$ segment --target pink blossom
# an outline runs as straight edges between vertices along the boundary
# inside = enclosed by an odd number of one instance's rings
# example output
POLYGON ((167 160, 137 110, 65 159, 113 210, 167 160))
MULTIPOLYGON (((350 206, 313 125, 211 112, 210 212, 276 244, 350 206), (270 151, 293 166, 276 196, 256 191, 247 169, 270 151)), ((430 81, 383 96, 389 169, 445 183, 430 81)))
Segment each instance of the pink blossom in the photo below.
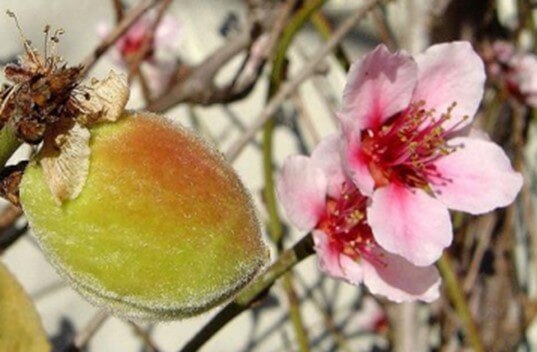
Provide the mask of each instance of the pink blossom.
POLYGON ((383 295, 396 302, 416 300, 433 301, 439 296, 440 280, 435 266, 415 266, 401 256, 386 252, 377 243, 368 222, 366 210, 369 201, 347 177, 344 173, 340 156, 341 137, 334 135, 326 138, 317 146, 310 157, 302 156, 291 156, 285 161, 277 186, 280 199, 291 221, 299 228, 307 231, 312 230, 320 269, 330 275, 356 285, 363 282, 372 293, 383 295))
POLYGON ((505 74, 505 80, 509 91, 522 102, 533 107, 537 107, 537 56, 530 54, 526 54, 518 53, 513 56, 509 63, 508 68, 505 74))
POLYGON ((514 45, 512 43, 504 41, 497 41, 492 44, 492 49, 484 55, 486 59, 488 71, 493 78, 500 81, 513 96, 522 102, 533 107, 537 107, 537 58, 534 54, 528 53, 516 52, 514 45))
MULTIPOLYGON (((177 61, 175 53, 182 41, 182 31, 181 26, 177 19, 170 15, 164 15, 160 21, 151 41, 149 49, 143 60, 141 67, 142 72, 146 75, 149 87, 153 93, 157 95, 166 88, 177 68, 177 61)), ((136 56, 145 44, 147 37, 151 34, 155 19, 155 13, 151 13, 142 17, 129 28, 129 29, 116 43, 110 54, 113 61, 118 65, 127 69, 130 61, 136 56)), ((97 26, 97 32, 102 37, 106 36, 112 29, 108 24, 103 22, 97 26)))
POLYGON ((510 60, 511 60, 515 53, 515 47, 511 42, 499 40, 493 43, 492 46, 493 54, 495 58, 499 63, 504 64, 508 64, 510 60))
POLYGON ((372 297, 368 296, 364 297, 360 307, 360 311, 358 311, 350 317, 350 321, 348 322, 356 331, 380 333, 385 332, 389 327, 389 319, 382 306, 372 297))
POLYGON ((391 53, 382 44, 352 66, 344 93, 342 110, 339 115, 345 140, 343 151, 345 166, 353 181, 362 193, 373 198, 367 210, 367 217, 377 243, 387 251, 401 256, 418 266, 429 265, 438 259, 443 251, 452 241, 452 230, 448 208, 475 214, 485 213, 513 202, 522 184, 522 177, 512 169, 510 162, 501 148, 488 140, 479 137, 482 133, 470 133, 470 125, 482 99, 485 77, 483 63, 468 42, 456 42, 436 45, 414 58, 404 52, 391 53))

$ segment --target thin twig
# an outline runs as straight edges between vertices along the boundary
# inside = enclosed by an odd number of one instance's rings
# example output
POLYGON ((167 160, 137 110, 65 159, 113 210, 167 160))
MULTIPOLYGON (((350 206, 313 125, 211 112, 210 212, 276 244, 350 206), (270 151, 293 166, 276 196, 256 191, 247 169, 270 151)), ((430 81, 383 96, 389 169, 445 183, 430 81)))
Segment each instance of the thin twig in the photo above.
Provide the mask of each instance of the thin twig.
POLYGON ((388 310, 388 314, 390 322, 391 332, 391 350, 395 352, 405 352, 417 350, 418 343, 417 342, 418 330, 417 317, 418 319, 417 304, 414 302, 404 302, 406 303, 391 304, 388 310))
MULTIPOLYGON (((216 85, 215 78, 222 68, 240 53, 249 48, 253 51, 253 42, 258 38, 259 32, 256 28, 260 27, 271 31, 271 37, 278 37, 283 27, 280 23, 282 8, 274 15, 270 15, 253 23, 244 31, 217 49, 201 63, 189 69, 185 76, 178 80, 176 84, 146 107, 148 111, 163 112, 178 104, 185 102, 203 105, 210 105, 220 103, 228 103, 241 99, 251 92, 261 74, 265 59, 259 61, 257 69, 253 70, 246 78, 239 73, 227 84, 220 86, 216 85)), ((266 53, 271 53, 276 42, 271 39, 265 48, 266 53)))
POLYGON ((308 111, 304 102, 299 92, 295 92, 291 97, 293 101, 297 111, 297 116, 302 122, 305 128, 308 132, 314 145, 316 145, 321 141, 321 137, 314 124, 311 116, 308 111))
POLYGON ((137 324, 133 322, 129 322, 129 323, 132 327, 135 333, 142 341, 147 352, 159 352, 159 350, 147 330, 143 328, 137 324))
MULTIPOLYGON (((310 288, 311 296, 309 297, 309 301, 321 316, 325 325, 326 329, 332 338, 338 349, 340 351, 350 352, 351 350, 346 340, 344 335, 339 331, 338 327, 333 318, 334 313, 332 309, 328 310, 321 301, 324 299, 316 297, 316 292, 321 290, 315 290, 310 288)), ((297 272, 294 276, 298 279, 296 281, 302 286, 303 290, 308 290, 308 284, 301 277, 297 272)))
MULTIPOLYGON (((314 26, 314 27, 325 40, 329 39, 332 35, 333 30, 331 25, 327 18, 323 15, 321 11, 317 11, 311 18, 311 22, 314 26)), ((342 47, 338 44, 335 48, 334 53, 335 56, 346 73, 350 69, 350 61, 342 47)))
POLYGON ((116 22, 120 22, 123 19, 124 13, 123 5, 121 0, 111 0, 113 6, 116 19, 116 22))
POLYGON ((22 212, 21 208, 9 204, 6 208, 1 211, 0 216, 0 231, 4 231, 15 223, 22 214, 22 212))
POLYGON ((375 25, 380 36, 383 42, 391 51, 395 51, 398 47, 396 39, 390 27, 383 9, 379 7, 373 10, 372 13, 375 25))
POLYGON ((293 282, 294 276, 293 271, 289 271, 283 276, 282 283, 289 306, 289 313, 292 326, 294 331, 297 344, 299 351, 304 352, 310 351, 308 333, 304 323, 301 310, 300 299, 297 293, 293 282))
POLYGON ((310 61, 296 76, 296 77, 284 85, 265 107, 255 121, 246 131, 229 149, 226 153, 226 157, 231 161, 235 160, 251 138, 253 138, 257 132, 271 117, 285 100, 307 79, 314 73, 317 67, 330 52, 342 41, 346 34, 376 6, 390 0, 371 0, 343 22, 334 33, 332 37, 314 54, 310 61))
POLYGON ((476 352, 484 352, 482 341, 469 308, 465 297, 458 279, 456 275, 449 256, 446 252, 438 262, 438 267, 444 280, 447 292, 457 312, 458 317, 462 320, 468 341, 476 352))
POLYGON ((62 350, 65 352, 75 352, 82 351, 94 335, 101 327, 109 316, 109 314, 104 310, 99 310, 90 320, 76 335, 71 343, 62 350))
POLYGON ((28 225, 27 223, 20 227, 12 226, 0 234, 0 254, 7 249, 12 245, 25 234, 28 230, 28 225))
POLYGON ((69 287, 67 283, 63 280, 60 279, 59 281, 53 282, 35 292, 31 295, 32 300, 36 303, 40 300, 46 298, 51 294, 57 293, 58 291, 63 289, 69 287))
POLYGON ((463 288, 464 292, 469 292, 474 286, 479 273, 479 270, 486 251, 489 248, 494 228, 497 222, 497 213, 490 213, 479 218, 475 227, 476 234, 473 237, 477 238, 477 245, 470 265, 463 283, 463 288))
MULTIPOLYGON (((265 182, 264 189, 264 195, 267 211, 269 215, 269 232, 280 253, 283 247, 283 225, 279 216, 274 181, 273 156, 273 134, 275 127, 275 118, 268 120, 264 128, 263 139, 263 155, 264 177, 265 182)), ((296 35, 311 15, 314 12, 325 3, 325 0, 310 0, 304 4, 302 8, 294 14, 283 32, 277 45, 277 49, 273 60, 269 93, 268 98, 271 98, 279 89, 286 74, 286 66, 285 64, 287 52, 296 35)), ((299 350, 303 352, 309 351, 309 341, 307 331, 304 325, 301 312, 299 299, 294 287, 292 271, 284 274, 283 285, 289 305, 290 316, 299 350)), ((291 13, 296 4, 297 0, 292 0, 287 3, 287 13, 291 13)))
POLYGON ((226 88, 219 89, 215 88, 213 80, 219 70, 238 54, 248 47, 251 41, 250 33, 243 33, 216 50, 206 59, 200 64, 190 70, 186 77, 178 82, 178 84, 172 87, 164 94, 153 101, 147 106, 147 110, 158 112, 163 112, 180 103, 185 102, 195 103, 203 105, 208 105, 217 102, 227 102, 233 98, 226 88))

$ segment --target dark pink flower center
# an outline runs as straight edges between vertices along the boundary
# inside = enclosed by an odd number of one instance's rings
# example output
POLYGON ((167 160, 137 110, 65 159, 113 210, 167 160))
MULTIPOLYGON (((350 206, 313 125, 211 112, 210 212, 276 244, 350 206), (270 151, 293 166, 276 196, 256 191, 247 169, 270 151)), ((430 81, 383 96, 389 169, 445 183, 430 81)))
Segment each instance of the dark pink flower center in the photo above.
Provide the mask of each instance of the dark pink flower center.
POLYGON ((377 245, 373 237, 372 231, 367 222, 366 216, 367 198, 352 184, 345 182, 343 186, 340 197, 336 199, 332 198, 328 198, 325 213, 316 228, 322 231, 328 236, 330 245, 340 253, 344 254, 355 260, 357 260, 364 256, 368 257, 368 260, 374 260, 379 261, 380 259, 375 257, 372 251, 377 245))
MULTIPOLYGON (((146 33, 142 35, 128 35, 130 34, 125 35, 119 43, 119 50, 122 57, 128 60, 131 57, 137 55, 142 48, 147 37, 150 33, 146 33)), ((152 43, 148 45, 150 45, 150 50, 147 51, 146 57, 143 58, 148 60, 152 55, 152 43)))
POLYGON ((367 159, 369 170, 375 181, 377 187, 381 187, 393 182, 410 187, 429 189, 430 184, 447 181, 437 170, 434 162, 440 158, 455 151, 459 147, 447 145, 447 141, 452 133, 463 120, 448 129, 443 128, 444 123, 451 119, 451 114, 456 104, 452 104, 446 112, 437 117, 435 110, 425 110, 425 102, 412 103, 409 108, 393 117, 376 129, 369 129, 362 131, 362 147, 367 159))

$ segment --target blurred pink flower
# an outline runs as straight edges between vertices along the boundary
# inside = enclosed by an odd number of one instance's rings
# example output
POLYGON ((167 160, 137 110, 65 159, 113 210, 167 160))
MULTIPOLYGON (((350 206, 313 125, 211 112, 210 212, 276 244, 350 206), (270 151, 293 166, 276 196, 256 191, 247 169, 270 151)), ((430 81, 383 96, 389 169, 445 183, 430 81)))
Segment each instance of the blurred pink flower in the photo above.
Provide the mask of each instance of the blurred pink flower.
POLYGON ((508 71, 506 75, 506 80, 508 89, 523 102, 532 107, 537 107, 537 57, 532 54, 515 54, 509 64, 510 69, 508 71))
POLYGON ((514 45, 510 42, 506 41, 497 41, 493 43, 492 48, 495 58, 499 63, 504 64, 508 64, 511 59, 514 55, 515 53, 515 49, 514 45))
POLYGON ((389 319, 382 306, 373 298, 369 296, 365 296, 360 306, 360 310, 353 314, 348 323, 357 331, 364 332, 385 333, 389 328, 389 319))
POLYGON ((493 43, 491 52, 486 52, 487 69, 490 75, 501 82, 513 96, 522 102, 533 107, 537 107, 537 56, 533 54, 517 52, 513 44, 509 42, 500 40, 493 43))
MULTIPOLYGON (((155 31, 148 51, 142 62, 141 68, 146 76, 149 86, 153 93, 158 95, 162 90, 166 88, 177 68, 176 50, 177 50, 182 41, 182 32, 181 25, 177 19, 170 15, 164 15, 155 31)), ((151 13, 142 17, 130 27, 128 31, 118 40, 110 52, 110 56, 116 65, 122 66, 127 69, 129 61, 136 56, 143 46, 148 37, 151 33, 155 19, 155 13, 151 13)), ((106 36, 112 29, 107 23, 101 22, 97 27, 98 34, 102 37, 106 36)))
POLYGON ((476 214, 480 214, 511 203, 521 188, 523 178, 512 169, 509 159, 500 147, 489 141, 479 137, 479 133, 470 134, 470 125, 482 99, 485 75, 482 61, 467 41, 435 45, 413 58, 405 52, 390 53, 383 44, 352 66, 344 93, 342 110, 339 116, 345 138, 343 151, 345 166, 353 181, 362 193, 373 199, 367 210, 367 217, 377 243, 388 252, 402 256, 415 265, 423 266, 433 264, 452 240, 452 229, 448 208, 476 214))
POLYGON ((372 293, 383 295, 396 302, 416 300, 433 301, 439 296, 440 279, 434 266, 417 267, 400 256, 388 253, 377 244, 367 220, 366 208, 369 201, 344 174, 340 156, 340 136, 333 135, 324 139, 315 149, 310 157, 302 156, 291 156, 285 162, 277 184, 278 193, 282 203, 291 221, 300 229, 309 231, 313 229, 313 236, 321 270, 330 275, 356 285, 363 282, 372 293))

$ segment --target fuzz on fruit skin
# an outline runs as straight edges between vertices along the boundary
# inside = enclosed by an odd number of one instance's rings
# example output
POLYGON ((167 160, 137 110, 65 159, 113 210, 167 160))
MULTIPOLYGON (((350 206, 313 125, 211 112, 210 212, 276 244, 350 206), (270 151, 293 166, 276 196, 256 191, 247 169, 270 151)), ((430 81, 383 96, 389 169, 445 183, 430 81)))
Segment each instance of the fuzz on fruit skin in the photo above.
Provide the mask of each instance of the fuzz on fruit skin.
POLYGON ((205 311, 229 298, 249 281, 268 260, 268 249, 262 240, 259 226, 251 199, 235 172, 219 153, 190 131, 159 116, 144 112, 126 114, 118 122, 99 125, 91 128, 91 150, 89 174, 83 189, 78 197, 58 205, 54 200, 38 162, 31 163, 25 172, 20 189, 22 205, 31 227, 43 250, 56 268, 86 298, 109 309, 114 314, 132 319, 163 320, 190 316, 205 311))

